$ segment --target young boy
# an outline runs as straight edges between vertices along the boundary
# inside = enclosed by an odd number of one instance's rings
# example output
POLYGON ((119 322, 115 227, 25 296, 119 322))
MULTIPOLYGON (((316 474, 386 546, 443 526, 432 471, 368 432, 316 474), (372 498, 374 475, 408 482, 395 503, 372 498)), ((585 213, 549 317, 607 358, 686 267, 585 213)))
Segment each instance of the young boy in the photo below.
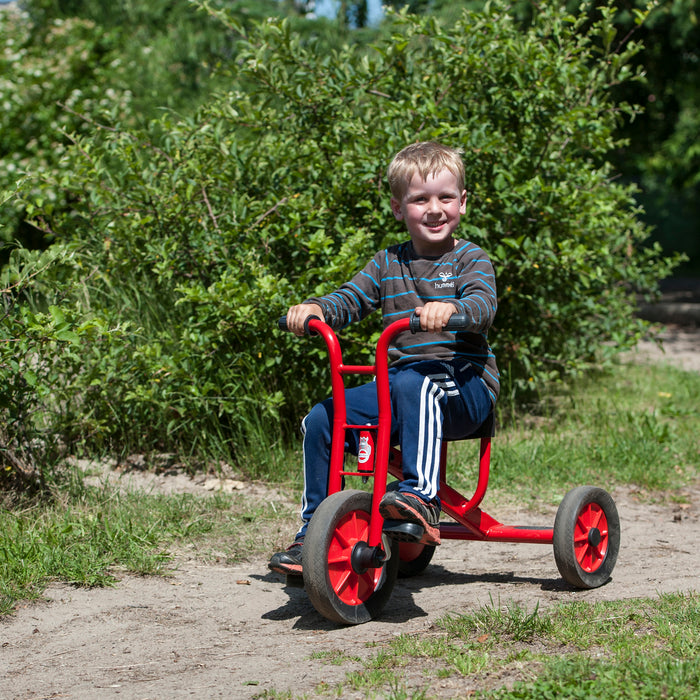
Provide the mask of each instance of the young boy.
MULTIPOLYGON (((393 158, 388 170, 393 215, 405 224, 411 240, 378 252, 364 269, 330 295, 307 300, 287 310, 288 329, 302 336, 306 319, 315 314, 336 330, 381 308, 384 326, 415 311, 423 329, 432 335, 401 333, 390 350, 390 387, 392 406, 392 443, 401 447, 403 476, 397 491, 388 491, 380 503, 383 518, 412 522, 424 528, 423 543, 439 545, 439 460, 441 440, 462 438, 475 431, 492 411, 499 392, 498 369, 486 337, 497 310, 496 280, 490 260, 478 246, 456 237, 457 226, 466 210, 465 172, 460 152, 435 142, 421 142, 406 147, 393 158), (442 331, 452 313, 464 313, 471 322, 467 331, 455 333, 442 331)), ((288 550, 273 555, 268 568, 281 573, 301 575, 304 534, 315 509, 327 495, 333 403, 329 399, 315 406, 302 422, 304 477, 301 517, 303 524, 288 550)), ((374 382, 346 390, 347 422, 353 425, 377 424, 378 408, 374 382)), ((347 451, 358 454, 358 431, 347 430, 347 451)))

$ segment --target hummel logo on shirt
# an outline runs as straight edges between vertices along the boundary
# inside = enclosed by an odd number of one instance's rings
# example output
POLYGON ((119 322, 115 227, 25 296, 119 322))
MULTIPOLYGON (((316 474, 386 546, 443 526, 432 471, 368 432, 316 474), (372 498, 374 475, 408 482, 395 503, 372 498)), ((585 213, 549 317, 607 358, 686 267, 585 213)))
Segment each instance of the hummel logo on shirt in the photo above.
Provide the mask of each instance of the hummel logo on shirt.
POLYGON ((452 273, 448 272, 440 272, 439 275, 442 280, 442 283, 439 283, 436 279, 435 284, 435 289, 448 288, 454 288, 455 284, 454 281, 450 281, 450 277, 452 277, 452 273))

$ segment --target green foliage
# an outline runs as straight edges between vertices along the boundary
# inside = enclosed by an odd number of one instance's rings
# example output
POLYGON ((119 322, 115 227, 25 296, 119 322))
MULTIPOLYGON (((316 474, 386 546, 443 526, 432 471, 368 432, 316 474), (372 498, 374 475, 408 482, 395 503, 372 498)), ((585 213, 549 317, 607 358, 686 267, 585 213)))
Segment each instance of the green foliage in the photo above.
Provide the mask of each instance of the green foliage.
MULTIPOLYGON (((244 27, 272 16, 292 12, 289 6, 273 0, 237 4, 236 12, 242 25, 233 32, 186 0, 174 3, 169 0, 152 1, 50 0, 23 0, 21 13, 15 6, 3 7, 0 17, 0 190, 11 191, 26 175, 61 170, 63 155, 69 142, 65 134, 90 133, 103 116, 105 122, 118 121, 121 125, 144 123, 165 108, 191 113, 225 81, 217 82, 217 68, 222 61, 233 60, 244 27)), ((17 240, 27 247, 46 247, 46 237, 25 222, 23 209, 15 202, 5 203, 0 212, 0 245, 17 240)), ((53 207, 71 207, 60 198, 60 193, 45 190, 40 196, 53 207)), ((327 31, 328 25, 320 22, 319 27, 327 31)), ((0 265, 8 259, 3 251, 0 265)))
MULTIPOLYGON (((667 251, 679 250, 685 252, 691 260, 682 269, 687 274, 697 274, 700 269, 700 240, 698 233, 700 218, 700 152, 697 135, 700 131, 700 27, 696 0, 673 0, 658 4, 647 20, 636 32, 647 48, 638 61, 644 65, 645 80, 637 85, 621 89, 620 94, 646 105, 644 114, 626 129, 630 145, 615 157, 624 173, 640 182, 641 190, 639 198, 647 210, 646 221, 654 227, 653 239, 659 241, 667 251)), ((630 25, 630 17, 623 17, 622 34, 630 25)))
MULTIPOLYGON (((648 233, 635 216, 631 189, 615 183, 605 157, 616 146, 615 127, 636 108, 611 101, 610 87, 635 76, 628 63, 640 48, 630 42, 617 54, 610 48, 614 14, 608 10, 584 33, 583 20, 544 9, 526 32, 498 2, 447 26, 429 18, 394 15, 392 33, 370 52, 351 46, 320 54, 308 37, 302 40, 285 20, 255 25, 227 68, 234 88, 202 108, 191 120, 165 115, 142 129, 93 123, 90 136, 76 135, 62 171, 43 185, 71 202, 72 210, 54 209, 30 194, 25 201, 36 225, 76 252, 73 276, 90 269, 91 277, 82 288, 91 312, 124 329, 121 343, 90 350, 86 364, 95 370, 78 378, 90 392, 91 410, 116 449, 163 449, 167 444, 199 454, 218 450, 229 456, 260 433, 261 425, 295 424, 304 408, 327 392, 325 360, 317 345, 274 333, 275 320, 290 303, 330 290, 353 274, 379 248, 406 238, 390 212, 384 173, 391 156, 409 141, 438 139, 464 148, 469 186, 468 212, 462 234, 485 247, 496 264, 501 303, 492 339, 508 387, 516 395, 551 378, 578 371, 599 361, 601 348, 627 348, 643 328, 633 317, 635 291, 651 293, 673 265, 642 245, 648 233)), ((348 350, 364 359, 376 322, 343 333, 348 350)), ((247 34, 235 18, 209 8, 234 33, 247 34)))
MULTIPOLYGON (((89 404, 96 420, 104 427, 103 442, 121 454, 134 450, 174 450, 186 455, 222 454, 229 458, 242 434, 259 429, 258 418, 276 419, 276 409, 283 397, 266 372, 267 366, 279 366, 279 359, 262 357, 256 336, 268 333, 267 326, 247 320, 286 290, 275 290, 256 249, 257 241, 236 253, 236 244, 245 239, 240 229, 223 209, 221 185, 227 185, 206 162, 213 155, 199 152, 210 126, 205 124, 186 132, 178 125, 166 130, 164 120, 156 128, 167 132, 161 148, 127 134, 106 130, 79 151, 89 157, 78 159, 71 175, 59 184, 77 201, 85 195, 77 190, 90 181, 100 184, 83 202, 87 209, 71 213, 71 245, 79 244, 74 275, 84 268, 95 272, 83 287, 92 310, 99 310, 112 325, 125 324, 121 342, 86 351, 86 366, 77 379, 89 394, 89 404), (208 193, 217 191, 216 210, 223 213, 215 217, 208 193)), ((275 439, 268 435, 268 449, 275 439)), ((250 229, 251 240, 258 233, 250 229)))
POLYGON ((70 255, 56 246, 40 254, 16 249, 0 277, 0 379, 3 389, 0 399, 0 490, 18 484, 27 487, 45 487, 56 462, 69 451, 77 449, 87 435, 93 445, 101 432, 90 405, 90 388, 94 375, 87 364, 91 352, 100 345, 100 352, 117 338, 118 330, 110 330, 97 318, 85 314, 76 303, 79 280, 74 283, 59 283, 60 270, 72 264, 70 255), (51 269, 56 273, 49 286, 43 286, 51 269), (78 387, 74 382, 81 377, 78 387))
MULTIPOLYGON (((111 44, 108 58, 115 73, 127 79, 136 119, 149 118, 165 107, 190 113, 216 86, 215 72, 219 62, 235 55, 239 35, 222 30, 222 26, 198 9, 198 5, 187 0, 116 0, 110 3, 99 0, 25 0, 24 5, 29 16, 38 28, 68 21, 82 21, 92 25, 97 36, 110 36, 111 44)), ((235 11, 244 26, 282 13, 282 8, 276 0, 237 3, 235 11)), ((97 83, 105 85, 104 79, 97 83)))
MULTIPOLYGON (((645 50, 632 57, 631 63, 642 79, 611 86, 613 99, 640 105, 640 112, 620 127, 619 133, 625 145, 612 151, 610 158, 625 180, 637 183, 640 189, 635 198, 646 208, 641 219, 654 229, 651 240, 660 242, 666 252, 679 251, 686 253, 690 259, 681 269, 687 274, 697 274, 700 264, 700 241, 697 235, 700 213, 699 153, 696 136, 700 128, 700 55, 700 25, 696 0, 614 0, 615 16, 607 35, 612 47, 621 48, 631 39, 644 44, 645 50)), ((387 4, 397 7, 408 7, 411 12, 429 13, 447 23, 456 19, 464 8, 479 11, 487 4, 485 0, 409 0, 395 0, 387 4)), ((609 4, 606 0, 592 0, 583 4, 576 0, 567 0, 562 6, 572 13, 583 11, 587 16, 586 23, 594 23, 609 4)), ((528 0, 515 0, 511 5, 513 16, 525 27, 530 26, 542 9, 541 4, 528 0)))
MULTIPOLYGON (((112 46, 111 35, 98 31, 93 22, 76 18, 57 19, 44 25, 36 25, 24 14, 13 8, 0 10, 0 156, 0 191, 12 192, 19 182, 26 188, 30 186, 24 179, 29 172, 35 173, 60 170, 67 143, 63 132, 88 133, 92 127, 76 113, 97 114, 106 109, 117 119, 129 112, 131 96, 125 87, 124 72, 109 56, 112 46)), ((13 242, 20 230, 25 238, 32 237, 28 226, 21 228, 22 208, 14 200, 1 202, 0 211, 0 244, 13 242)), ((58 206, 62 193, 45 187, 41 192, 34 190, 33 195, 47 206, 58 206)), ((6 254, 0 261, 6 262, 6 254)))

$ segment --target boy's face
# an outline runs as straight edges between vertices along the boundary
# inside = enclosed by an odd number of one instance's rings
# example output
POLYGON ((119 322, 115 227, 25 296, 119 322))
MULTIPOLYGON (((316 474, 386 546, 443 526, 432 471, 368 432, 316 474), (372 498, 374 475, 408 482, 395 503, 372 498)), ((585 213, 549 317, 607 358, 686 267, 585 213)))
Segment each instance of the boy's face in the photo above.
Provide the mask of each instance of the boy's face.
POLYGON ((403 197, 399 200, 395 198, 390 199, 392 210, 397 220, 405 222, 415 251, 419 256, 439 256, 453 249, 455 242, 453 234, 459 224, 460 216, 466 212, 466 190, 460 191, 456 176, 446 169, 423 181, 419 174, 414 175, 403 197))

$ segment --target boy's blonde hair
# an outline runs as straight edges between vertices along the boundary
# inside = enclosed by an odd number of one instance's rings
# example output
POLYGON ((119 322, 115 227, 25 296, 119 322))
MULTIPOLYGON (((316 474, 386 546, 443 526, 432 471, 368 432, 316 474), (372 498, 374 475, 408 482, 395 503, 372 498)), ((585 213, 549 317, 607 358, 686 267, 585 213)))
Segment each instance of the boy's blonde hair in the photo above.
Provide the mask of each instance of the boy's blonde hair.
POLYGON ((387 171, 388 180, 392 196, 400 201, 405 194, 411 181, 417 172, 425 182, 429 176, 436 176, 441 170, 448 169, 457 179, 459 191, 463 192, 465 185, 465 169, 460 150, 455 149, 436 142, 418 142, 403 148, 393 159, 387 171))

